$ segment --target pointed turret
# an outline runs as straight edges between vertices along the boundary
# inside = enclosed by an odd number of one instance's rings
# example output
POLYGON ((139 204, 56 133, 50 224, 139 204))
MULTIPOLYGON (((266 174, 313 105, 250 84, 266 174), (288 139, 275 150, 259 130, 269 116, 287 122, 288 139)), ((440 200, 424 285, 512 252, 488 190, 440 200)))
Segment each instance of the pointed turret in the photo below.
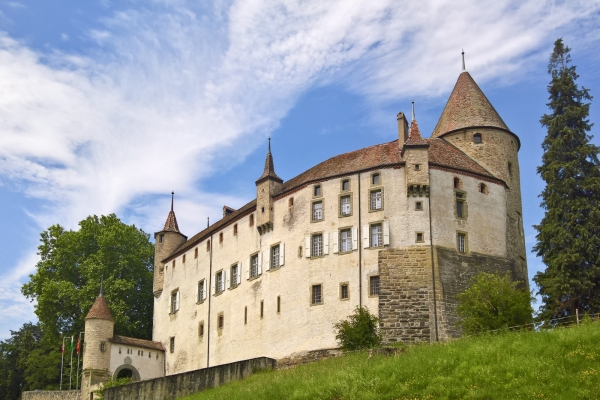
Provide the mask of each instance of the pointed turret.
POLYGON ((414 105, 414 100, 412 103, 412 119, 410 129, 410 133, 402 148, 402 154, 405 164, 407 195, 415 197, 429 196, 429 170, 428 153, 429 143, 421 136, 415 116, 414 105))
POLYGON ((260 178, 256 181, 257 191, 257 228, 260 234, 270 231, 273 227, 274 218, 273 211, 273 197, 281 192, 283 181, 275 172, 272 153, 271 154, 270 137, 269 139, 268 150, 265 162, 263 173, 260 178))
POLYGON ((421 136, 415 116, 414 107, 414 100, 412 103, 412 119, 410 127, 410 133, 404 145, 405 147, 410 146, 424 146, 429 147, 428 142, 421 136))
POLYGON ((498 128, 509 131, 507 126, 484 94, 468 72, 465 70, 460 75, 441 116, 432 134, 432 137, 440 137, 448 133, 461 129, 475 127, 482 127, 498 128))
POLYGON ((86 317, 85 318, 86 320, 92 318, 109 320, 110 321, 114 321, 114 320, 108 306, 103 294, 103 283, 101 282, 100 292, 94 303, 90 309, 86 317))
POLYGON ((164 280, 164 260, 170 255, 187 240, 187 237, 180 232, 174 210, 174 191, 172 194, 171 208, 162 231, 154 233, 155 241, 155 262, 153 291, 156 297, 161 296, 164 280))

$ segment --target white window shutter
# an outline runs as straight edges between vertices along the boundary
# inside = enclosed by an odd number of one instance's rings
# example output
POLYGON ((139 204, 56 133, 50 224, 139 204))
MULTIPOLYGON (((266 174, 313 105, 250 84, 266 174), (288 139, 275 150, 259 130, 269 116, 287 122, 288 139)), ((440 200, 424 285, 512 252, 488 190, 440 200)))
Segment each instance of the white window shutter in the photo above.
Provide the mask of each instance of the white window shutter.
POLYGON ((199 290, 200 282, 198 282, 196 286, 196 302, 199 302, 200 301, 199 296, 199 290))
POLYGON ((267 252, 266 251, 265 264, 265 270, 268 271, 270 270, 270 259, 272 248, 269 248, 267 252))
POLYGON ((323 235, 323 254, 327 255, 328 253, 329 255, 329 234, 328 232, 324 232, 323 235))
POLYGON ((383 239, 384 245, 389 245, 390 241, 389 234, 389 223, 388 221, 384 221, 383 224, 383 239))
POLYGON ((369 246, 369 225, 363 225, 363 246, 364 248, 368 248, 369 246))
POLYGON ((203 282, 203 296, 202 300, 205 300, 206 299, 207 291, 206 278, 203 282))
POLYGON ((249 258, 248 261, 247 272, 246 277, 247 275, 247 280, 251 279, 250 278, 250 273, 252 262, 252 258, 249 258))
POLYGON ((215 275, 211 281, 211 292, 213 295, 216 294, 215 287, 216 276, 215 275))
POLYGON ((226 276, 226 288, 231 288, 231 281, 230 283, 231 277, 231 273, 225 273, 228 271, 224 271, 224 273, 226 276))
POLYGON ((259 252, 258 255, 258 275, 261 275, 262 273, 262 260, 263 262, 262 252, 259 252))
POLYGON ((168 307, 169 315, 172 311, 172 301, 173 297, 171 294, 169 297, 168 303, 168 307))
POLYGON ((241 284, 242 265, 242 263, 240 262, 238 262, 238 267, 237 282, 236 282, 238 285, 241 284))
POLYGON ((175 310, 175 311, 179 310, 180 298, 180 293, 178 290, 176 293, 175 310))
POLYGON ((353 250, 357 250, 358 248, 358 231, 356 227, 353 227, 352 230, 352 248, 353 250))
POLYGON ((285 257, 285 250, 284 243, 281 243, 280 246, 280 266, 282 266, 284 265, 285 257))
POLYGON ((333 244, 333 253, 335 254, 339 252, 339 246, 338 242, 339 236, 339 230, 335 230, 337 231, 334 231, 333 244))
POLYGON ((306 258, 310 258, 311 254, 310 245, 311 238, 308 234, 305 238, 305 256, 306 258))

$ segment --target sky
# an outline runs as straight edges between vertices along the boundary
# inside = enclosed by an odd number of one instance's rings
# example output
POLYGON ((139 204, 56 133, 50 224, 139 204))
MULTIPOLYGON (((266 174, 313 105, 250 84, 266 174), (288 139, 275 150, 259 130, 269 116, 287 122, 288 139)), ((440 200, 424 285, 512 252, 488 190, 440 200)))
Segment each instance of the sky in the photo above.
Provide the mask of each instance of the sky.
MULTIPOLYGON (((397 139, 396 112, 409 112, 413 100, 422 135, 430 136, 461 70, 461 50, 465 51, 466 67, 512 131, 521 138, 520 161, 524 223, 528 250, 536 243, 534 226, 543 216, 538 196, 545 184, 535 172, 541 160, 544 131, 538 121, 547 110, 548 60, 554 41, 560 36, 572 49, 572 58, 580 75, 579 84, 590 89, 592 95, 600 94, 600 0, 410 0, 230 0, 196 1, 176 0, 0 1, 0 221, 0 341, 27 321, 35 321, 34 304, 20 294, 21 286, 35 270, 40 233, 55 223, 73 230, 87 215, 115 213, 124 221, 151 233, 161 230, 168 212, 171 191, 175 192, 175 208, 181 232, 190 236, 221 217, 223 204, 236 208, 255 198, 255 180, 261 175, 269 136, 277 172, 285 181, 333 155, 397 139)), ((545 267, 531 251, 528 256, 529 279, 545 267)), ((590 121, 599 124, 599 107, 592 102, 590 121)), ((599 134, 592 141, 600 145, 599 134)))

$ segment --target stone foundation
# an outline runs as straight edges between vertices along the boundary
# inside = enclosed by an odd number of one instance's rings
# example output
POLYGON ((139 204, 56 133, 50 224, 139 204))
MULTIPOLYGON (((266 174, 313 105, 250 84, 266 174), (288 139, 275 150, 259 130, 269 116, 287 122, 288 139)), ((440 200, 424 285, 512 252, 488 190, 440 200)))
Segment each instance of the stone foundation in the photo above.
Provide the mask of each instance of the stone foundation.
POLYGON ((22 400, 80 400, 80 390, 64 390, 62 391, 27 391, 22 393, 22 400))

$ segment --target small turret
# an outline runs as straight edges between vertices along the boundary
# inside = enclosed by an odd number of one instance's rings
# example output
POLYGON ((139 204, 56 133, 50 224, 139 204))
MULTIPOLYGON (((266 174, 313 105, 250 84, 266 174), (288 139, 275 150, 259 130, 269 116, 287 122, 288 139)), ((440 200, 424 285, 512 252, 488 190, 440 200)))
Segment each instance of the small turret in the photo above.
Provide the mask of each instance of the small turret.
POLYGON ((268 151, 265 162, 264 171, 260 178, 256 181, 257 191, 257 228, 260 234, 267 232, 273 228, 274 217, 273 208, 273 197, 281 192, 283 181, 275 172, 272 154, 270 144, 270 139, 269 137, 268 151))
POLYGON ((406 179, 407 191, 407 195, 415 197, 429 196, 429 168, 428 153, 429 143, 421 136, 415 116, 414 107, 414 102, 412 102, 412 117, 410 133, 402 148, 402 156, 405 162, 406 179))
POLYGON ((164 265, 163 260, 175 251, 180 246, 187 241, 187 237, 180 232, 174 210, 174 192, 171 192, 172 196, 171 209, 169 213, 164 226, 162 230, 154 234, 155 240, 155 260, 153 288, 154 296, 158 298, 162 293, 164 281, 164 265))

